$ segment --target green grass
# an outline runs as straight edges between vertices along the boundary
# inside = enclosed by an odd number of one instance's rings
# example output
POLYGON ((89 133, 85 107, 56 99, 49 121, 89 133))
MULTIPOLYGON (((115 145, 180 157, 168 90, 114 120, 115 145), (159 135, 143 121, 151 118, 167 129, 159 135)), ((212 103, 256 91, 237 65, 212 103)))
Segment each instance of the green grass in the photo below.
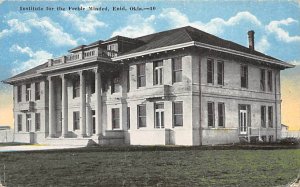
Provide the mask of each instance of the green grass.
POLYGON ((6 176, 7 186, 99 186, 210 186, 274 186, 287 184, 297 177, 300 171, 300 149, 255 150, 246 150, 236 149, 222 150, 186 148, 173 149, 155 148, 138 148, 140 147, 128 148, 124 147, 119 151, 115 148, 105 148, 98 147, 94 148, 86 148, 75 150, 50 151, 8 153, 0 153, 0 176, 2 173, 3 163, 6 167, 6 176))

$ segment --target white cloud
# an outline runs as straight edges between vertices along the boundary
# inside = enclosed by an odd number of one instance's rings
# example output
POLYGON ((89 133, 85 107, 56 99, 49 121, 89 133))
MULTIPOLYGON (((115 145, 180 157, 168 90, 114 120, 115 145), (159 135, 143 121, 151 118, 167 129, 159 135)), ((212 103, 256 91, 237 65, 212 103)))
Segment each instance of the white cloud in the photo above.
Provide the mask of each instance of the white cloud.
POLYGON ((300 60, 294 60, 290 62, 288 63, 290 63, 297 66, 300 66, 300 60))
POLYGON ((257 43, 255 49, 256 47, 256 50, 261 52, 264 53, 270 48, 270 44, 269 41, 268 41, 266 36, 263 36, 257 43))
POLYGON ((127 26, 118 29, 112 33, 112 36, 120 35, 122 36, 133 37, 137 37, 154 33, 155 31, 154 27, 153 26, 155 18, 154 14, 150 16, 145 18, 140 15, 136 14, 135 14, 128 17, 127 26))
POLYGON ((223 32, 225 27, 238 25, 241 21, 247 21, 255 25, 261 26, 261 22, 254 15, 249 12, 246 11, 237 13, 236 15, 232 17, 227 20, 225 20, 221 18, 214 18, 209 21, 210 22, 204 23, 200 21, 191 22, 187 16, 178 10, 174 8, 166 8, 168 9, 163 9, 163 10, 159 17, 167 20, 172 27, 175 27, 192 26, 199 29, 203 30, 212 34, 219 34, 223 32))
POLYGON ((76 40, 69 34, 65 32, 64 31, 62 27, 57 23, 53 22, 49 17, 38 17, 36 13, 26 13, 22 14, 16 13, 11 13, 8 17, 7 23, 10 28, 9 29, 5 29, 0 32, 0 38, 11 35, 16 32, 19 33, 27 33, 31 32, 32 27, 33 28, 37 29, 47 36, 50 41, 55 45, 60 46, 73 46, 78 45, 76 40))
POLYGON ((297 23, 297 21, 292 18, 289 18, 278 21, 272 21, 266 26, 266 30, 271 33, 275 34, 276 38, 280 41, 287 42, 285 43, 296 42, 300 42, 300 36, 296 35, 297 36, 290 36, 289 32, 281 28, 280 26, 287 26, 293 23, 297 23))
POLYGON ((22 47, 16 44, 12 46, 11 45, 10 52, 19 53, 27 55, 30 59, 26 61, 22 62, 17 61, 15 62, 16 64, 14 68, 12 69, 11 73, 14 75, 32 68, 37 66, 45 62, 49 59, 53 58, 53 56, 52 54, 48 52, 43 50, 33 51, 31 48, 27 47, 22 47))
POLYGON ((92 11, 89 13, 88 13, 86 17, 82 17, 77 14, 65 11, 61 13, 62 16, 72 23, 72 25, 79 29, 79 31, 85 33, 89 33, 93 34, 96 33, 96 29, 99 28, 101 28, 107 26, 104 22, 98 20, 96 16, 98 12, 92 11))

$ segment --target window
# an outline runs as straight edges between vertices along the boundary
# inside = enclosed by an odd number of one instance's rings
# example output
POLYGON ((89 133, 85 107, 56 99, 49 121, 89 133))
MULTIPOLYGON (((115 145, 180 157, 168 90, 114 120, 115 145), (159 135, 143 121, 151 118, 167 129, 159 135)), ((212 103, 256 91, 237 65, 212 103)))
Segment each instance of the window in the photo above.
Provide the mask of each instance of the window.
POLYGON ((120 129, 120 119, 119 108, 112 108, 112 129, 120 129))
POLYGON ((128 69, 127 76, 127 92, 131 91, 130 90, 130 72, 128 69))
POLYGON ((35 85, 35 100, 40 100, 40 82, 36 82, 35 85))
POLYGON ((214 116, 215 118, 214 113, 214 102, 208 102, 207 108, 208 120, 208 127, 214 127, 214 116))
POLYGON ((155 106, 155 128, 164 128, 164 103, 156 103, 155 106))
POLYGON ((73 82, 73 98, 79 97, 80 95, 80 83, 79 79, 75 79, 73 82))
POLYGON ((183 126, 183 103, 181 102, 174 102, 173 105, 173 125, 174 127, 183 126))
POLYGON ((22 131, 22 115, 20 114, 18 115, 17 116, 17 129, 18 131, 22 131))
POLYGON ((182 57, 178 57, 176 58, 172 58, 172 62, 173 78, 173 83, 177 82, 181 82, 182 80, 182 57))
POLYGON ((40 113, 36 113, 35 116, 35 131, 40 131, 40 113))
POLYGON ((96 134, 96 115, 95 110, 92 110, 92 133, 95 134, 96 134))
POLYGON ((260 83, 260 87, 261 91, 265 91, 265 70, 263 69, 261 69, 260 83))
POLYGON ((138 85, 136 86, 141 87, 147 86, 146 85, 146 80, 145 69, 145 65, 144 63, 142 64, 138 64, 137 67, 137 83, 138 85))
POLYGON ((20 85, 21 86, 17 86, 17 102, 21 102, 22 100, 22 86, 20 85))
POLYGON ((31 114, 26 114, 26 132, 30 132, 31 130, 31 114))
POLYGON ((225 125, 225 107, 224 103, 218 103, 218 126, 220 127, 224 127, 225 125))
POLYGON ((111 87, 111 93, 115 93, 120 92, 120 80, 119 76, 115 76, 112 78, 111 87))
POLYGON ((142 127, 146 127, 146 105, 144 104, 140 105, 138 105, 138 128, 142 127))
POLYGON ((26 101, 31 101, 31 85, 30 84, 26 84, 26 101))
POLYGON ((218 85, 224 85, 224 62, 222 61, 218 61, 217 64, 217 81, 218 85))
POLYGON ((268 91, 272 92, 273 88, 272 74, 272 71, 268 71, 268 91))
POLYGON ((127 129, 130 129, 130 107, 127 107, 127 129))
POLYGON ((273 126, 273 108, 274 107, 270 106, 268 108, 268 124, 271 129, 273 126))
POLYGON ((154 75, 153 78, 154 76, 153 84, 156 85, 162 85, 163 83, 163 61, 161 60, 159 61, 157 61, 153 62, 153 66, 154 68, 153 73, 154 71, 154 75))
POLYGON ((214 80, 214 61, 212 59, 208 59, 207 62, 207 83, 213 84, 214 80))
POLYGON ((244 65, 241 65, 241 87, 244 88, 248 88, 248 66, 244 65))
POLYGON ((91 77, 91 86, 90 84, 91 88, 90 86, 91 90, 91 94, 94 94, 95 92, 95 86, 96 88, 95 81, 95 74, 92 74, 91 77))
POLYGON ((79 113, 80 115, 79 111, 75 111, 77 112, 73 112, 73 130, 76 130, 80 129, 79 122, 80 117, 79 113))
POLYGON ((261 127, 265 128, 266 126, 266 106, 261 106, 261 127))

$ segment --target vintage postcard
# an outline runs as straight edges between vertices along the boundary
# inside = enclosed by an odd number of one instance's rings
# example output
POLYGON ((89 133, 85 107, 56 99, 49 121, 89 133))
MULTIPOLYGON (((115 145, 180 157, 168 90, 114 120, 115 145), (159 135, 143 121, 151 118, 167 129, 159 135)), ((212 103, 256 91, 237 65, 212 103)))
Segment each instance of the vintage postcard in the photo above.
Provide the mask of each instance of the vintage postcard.
POLYGON ((300 1, 260 1, 240 0, 208 1, 204 0, 148 1, 14 1, 0 0, 0 186, 261 186, 300 185, 299 147, 300 143, 300 1))

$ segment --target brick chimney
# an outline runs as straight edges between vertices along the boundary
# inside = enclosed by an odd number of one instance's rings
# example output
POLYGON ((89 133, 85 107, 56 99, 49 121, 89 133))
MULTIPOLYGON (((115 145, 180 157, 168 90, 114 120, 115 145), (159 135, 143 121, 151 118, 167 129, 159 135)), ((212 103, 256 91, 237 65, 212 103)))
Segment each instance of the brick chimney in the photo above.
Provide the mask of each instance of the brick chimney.
POLYGON ((250 48, 253 52, 255 48, 254 47, 254 36, 255 32, 253 30, 249 30, 251 31, 248 31, 248 35, 249 45, 249 50, 250 48))

